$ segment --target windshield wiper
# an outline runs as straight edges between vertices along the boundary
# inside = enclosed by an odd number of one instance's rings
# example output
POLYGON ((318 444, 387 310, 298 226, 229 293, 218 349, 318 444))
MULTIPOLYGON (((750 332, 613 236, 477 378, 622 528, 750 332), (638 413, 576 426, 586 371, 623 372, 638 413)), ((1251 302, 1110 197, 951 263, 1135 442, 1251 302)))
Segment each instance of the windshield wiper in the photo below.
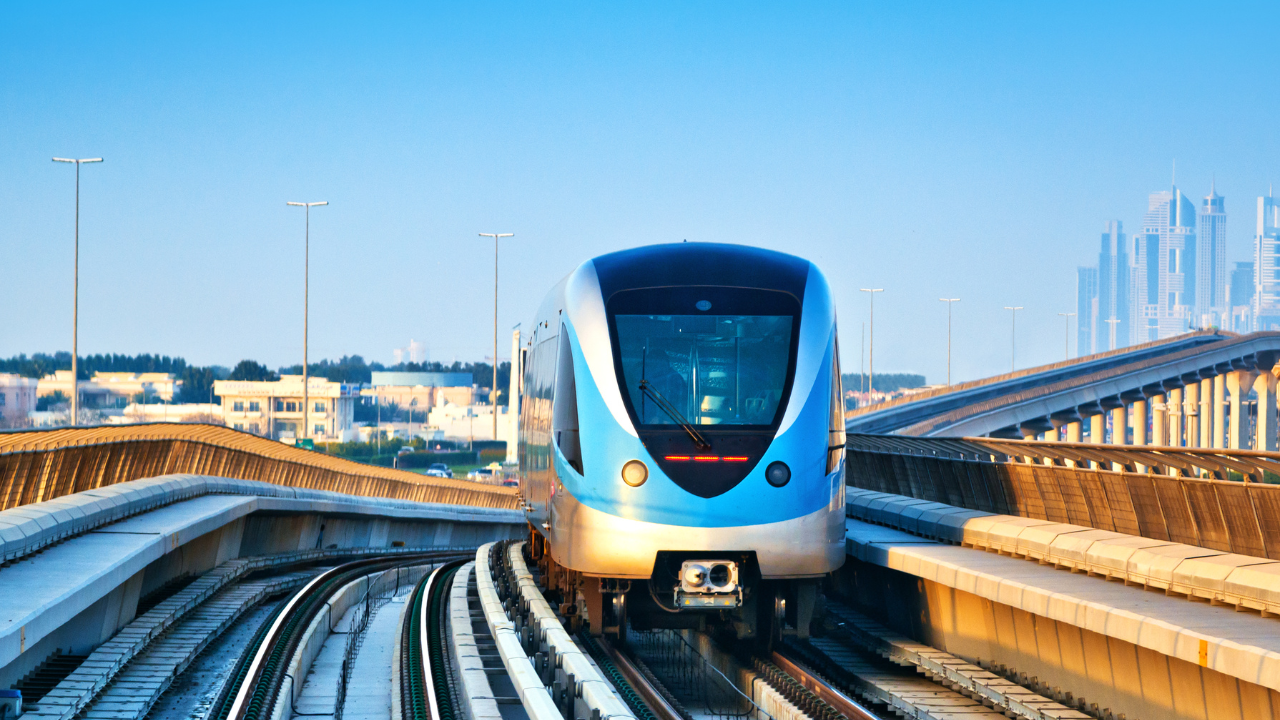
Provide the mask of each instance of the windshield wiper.
POLYGON ((673 420, 690 436, 698 450, 705 451, 711 449, 711 445, 706 440, 686 418, 660 393, 646 380, 640 380, 639 388, 645 396, 649 397, 657 406, 661 410, 673 420))

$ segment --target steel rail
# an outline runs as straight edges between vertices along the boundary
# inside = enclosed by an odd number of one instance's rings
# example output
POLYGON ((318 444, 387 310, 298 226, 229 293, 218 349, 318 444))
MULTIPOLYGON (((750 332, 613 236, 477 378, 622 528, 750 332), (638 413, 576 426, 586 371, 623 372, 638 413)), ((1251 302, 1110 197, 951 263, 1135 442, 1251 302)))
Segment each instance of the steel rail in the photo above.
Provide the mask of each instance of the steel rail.
POLYGON ((457 717, 450 698, 447 702, 447 712, 441 712, 441 697, 448 694, 444 649, 443 611, 448 602, 448 597, 444 590, 469 558, 464 558, 438 567, 417 585, 410 597, 399 650, 401 668, 400 683, 401 708, 405 718, 416 720, 450 720, 457 717), (443 682, 447 687, 437 686, 443 682))
POLYGON ((776 666, 826 703, 850 720, 881 720, 879 717, 799 662, 774 650, 771 655, 771 660, 776 666))
POLYGON ((217 720, 261 720, 269 715, 282 682, 286 655, 293 652, 307 624, 321 609, 329 598, 348 582, 363 575, 404 564, 435 560, 449 560, 470 556, 467 552, 446 551, 359 560, 332 568, 314 578, 285 602, 259 630, 232 672, 232 676, 208 717, 217 720))

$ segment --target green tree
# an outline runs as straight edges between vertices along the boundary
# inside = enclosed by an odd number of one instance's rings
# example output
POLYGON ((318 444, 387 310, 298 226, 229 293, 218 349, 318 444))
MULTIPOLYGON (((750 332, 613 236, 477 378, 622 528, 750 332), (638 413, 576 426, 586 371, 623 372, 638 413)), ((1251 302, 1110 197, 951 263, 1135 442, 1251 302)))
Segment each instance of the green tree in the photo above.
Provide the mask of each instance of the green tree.
POLYGON ((265 366, 255 361, 246 359, 239 362, 231 372, 229 379, 240 381, 272 381, 279 380, 279 375, 269 369, 265 366))

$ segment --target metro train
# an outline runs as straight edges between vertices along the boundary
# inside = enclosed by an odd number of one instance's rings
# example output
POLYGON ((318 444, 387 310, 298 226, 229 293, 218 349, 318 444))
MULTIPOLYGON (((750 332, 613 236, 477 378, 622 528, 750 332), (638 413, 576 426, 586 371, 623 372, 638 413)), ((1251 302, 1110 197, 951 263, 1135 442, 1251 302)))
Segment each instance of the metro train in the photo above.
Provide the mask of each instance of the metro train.
POLYGON ((806 634, 820 581, 844 562, 844 424, 835 311, 827 280, 812 262, 782 253, 744 246, 685 242, 620 251, 585 261, 553 288, 541 306, 523 348, 519 443, 519 494, 531 532, 530 552, 564 613, 588 624, 592 632, 619 636, 631 628, 732 628, 740 638, 806 634))

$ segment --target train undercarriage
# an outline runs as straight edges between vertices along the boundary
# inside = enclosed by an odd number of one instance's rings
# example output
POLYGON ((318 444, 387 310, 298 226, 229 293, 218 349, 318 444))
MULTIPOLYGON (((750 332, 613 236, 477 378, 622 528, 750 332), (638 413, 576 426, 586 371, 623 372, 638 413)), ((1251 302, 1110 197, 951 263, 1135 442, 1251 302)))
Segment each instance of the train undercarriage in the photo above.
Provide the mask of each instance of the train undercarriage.
POLYGON ((810 624, 820 599, 820 578, 790 579, 763 579, 753 550, 723 553, 659 551, 651 577, 644 579, 625 579, 591 576, 562 566, 553 559, 548 541, 530 527, 530 541, 526 546, 529 561, 540 569, 547 597, 559 603, 558 612, 566 619, 572 633, 585 626, 590 633, 624 640, 628 627, 638 631, 654 629, 685 629, 730 632, 740 639, 754 638, 768 642, 787 636, 808 637, 810 624))

